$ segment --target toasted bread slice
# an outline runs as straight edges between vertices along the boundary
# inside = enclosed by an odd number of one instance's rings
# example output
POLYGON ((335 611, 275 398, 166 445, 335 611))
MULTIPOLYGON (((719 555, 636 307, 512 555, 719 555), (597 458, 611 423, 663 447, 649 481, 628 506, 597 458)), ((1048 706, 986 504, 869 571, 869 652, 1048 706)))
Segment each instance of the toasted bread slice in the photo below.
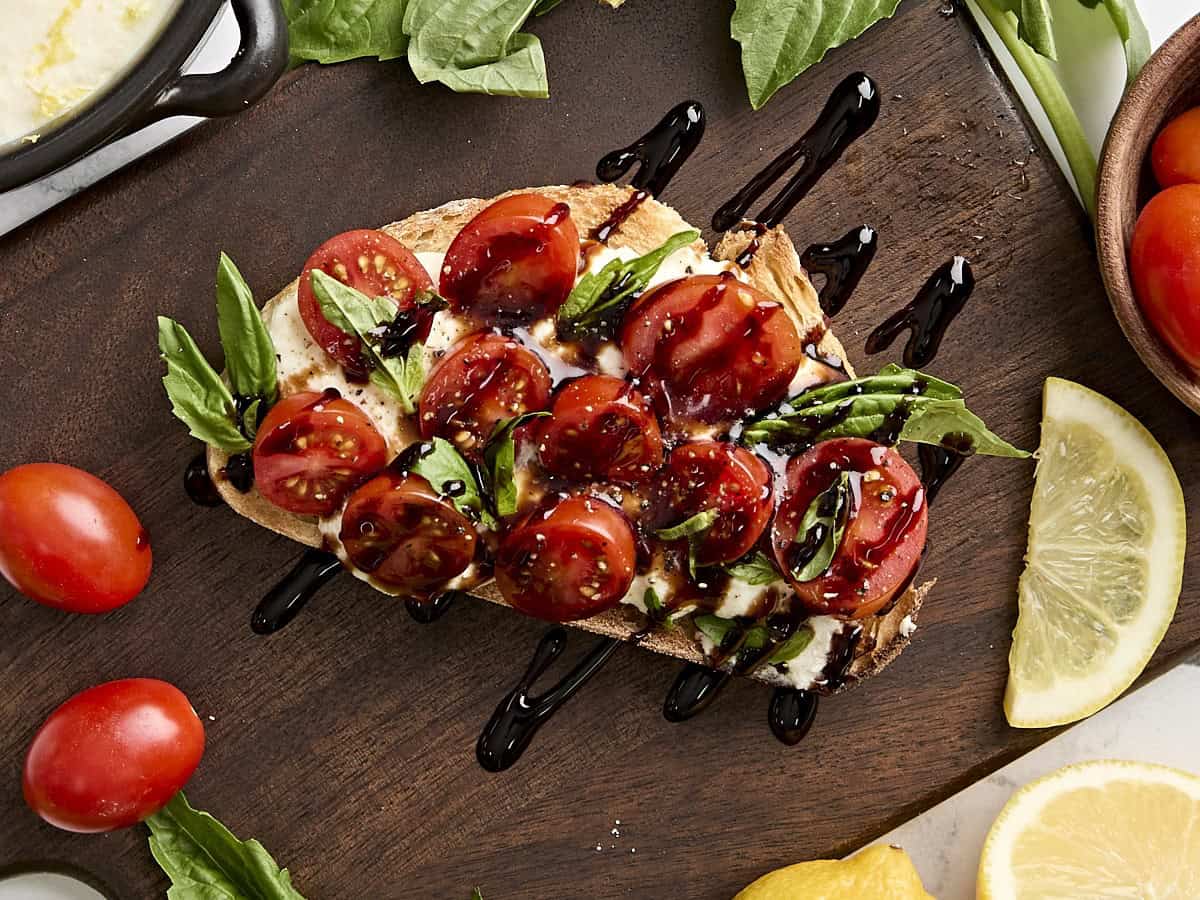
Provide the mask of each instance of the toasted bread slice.
MULTIPOLYGON (((554 186, 507 192, 492 199, 458 199, 382 228, 415 252, 444 252, 463 226, 484 208, 501 197, 533 190, 569 205, 580 234, 586 234, 605 221, 614 209, 632 196, 631 188, 614 185, 554 186)), ((801 265, 795 247, 781 227, 757 236, 759 247, 745 273, 752 284, 786 305, 801 335, 810 335, 822 355, 846 359, 844 349, 828 327, 815 291, 801 265)), ((887 614, 864 622, 864 635, 840 691, 878 672, 894 659, 908 643, 919 608, 933 582, 909 589, 887 614)), ((323 544, 315 519, 290 514, 263 499, 255 489, 243 495, 223 478, 216 477, 217 488, 231 508, 252 521, 312 548, 323 544)), ((641 204, 607 241, 614 248, 627 247, 641 254, 653 250, 674 234, 692 227, 674 210, 651 197, 641 204)), ((632 607, 626 606, 571 624, 590 632, 628 641, 645 629, 646 619, 632 607)), ((703 662, 702 651, 685 629, 656 630, 638 639, 640 646, 687 661, 703 662)), ((734 259, 757 234, 737 231, 726 234, 713 254, 716 259, 734 259)), ((264 306, 264 315, 296 304, 297 281, 293 281, 264 306)), ((507 605, 495 585, 488 582, 470 593, 500 605, 507 605)), ((771 667, 761 667, 751 676, 766 683, 785 684, 784 678, 771 667)), ((226 453, 209 447, 209 471, 219 473, 227 461, 226 453)), ((707 253, 708 247, 698 238, 695 248, 707 253)))

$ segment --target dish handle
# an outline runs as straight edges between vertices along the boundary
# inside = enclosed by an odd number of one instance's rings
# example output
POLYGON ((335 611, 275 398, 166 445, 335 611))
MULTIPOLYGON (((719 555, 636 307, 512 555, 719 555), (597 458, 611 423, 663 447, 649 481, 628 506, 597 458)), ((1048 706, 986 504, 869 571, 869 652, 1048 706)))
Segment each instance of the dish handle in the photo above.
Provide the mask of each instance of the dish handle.
POLYGON ((239 47, 229 65, 220 72, 200 75, 177 74, 164 88, 155 101, 140 118, 137 128, 170 116, 187 115, 210 117, 230 115, 245 109, 265 95, 287 69, 289 59, 288 24, 279 0, 232 0, 231 4, 241 35, 239 47))

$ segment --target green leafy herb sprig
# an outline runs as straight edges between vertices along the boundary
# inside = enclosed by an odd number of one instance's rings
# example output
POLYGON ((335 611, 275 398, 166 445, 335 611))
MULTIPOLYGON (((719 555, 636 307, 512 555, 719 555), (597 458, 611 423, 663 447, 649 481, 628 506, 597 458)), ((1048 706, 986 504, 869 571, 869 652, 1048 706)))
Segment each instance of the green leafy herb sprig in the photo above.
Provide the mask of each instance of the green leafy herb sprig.
POLYGON ((851 473, 842 471, 832 484, 813 499, 805 513, 794 539, 796 543, 803 545, 806 557, 793 575, 798 582, 806 582, 818 578, 829 569, 842 542, 846 526, 852 511, 851 486, 851 473))
POLYGON ((383 329, 395 319, 397 312, 396 304, 386 296, 370 297, 343 283, 319 269, 313 269, 310 276, 313 293, 326 320, 345 332, 359 337, 365 353, 373 364, 370 381, 398 402, 404 415, 413 415, 424 380, 423 346, 418 342, 413 342, 405 356, 391 356, 383 352, 383 329))
POLYGON ((688 569, 690 574, 695 576, 697 568, 696 558, 697 546, 707 532, 717 520, 720 512, 716 509, 706 509, 695 514, 683 521, 673 526, 657 530, 653 535, 657 538, 664 541, 674 541, 686 539, 688 543, 688 569))
MULTIPOLYGON (((710 614, 704 614, 693 617, 693 623, 697 629, 720 648, 736 630, 745 629, 738 652, 754 653, 767 647, 770 641, 770 633, 765 625, 759 624, 746 627, 733 620, 710 614)), ((764 662, 769 665, 778 665, 786 663, 799 656, 815 637, 811 626, 803 625, 774 648, 764 662)))
POLYGON ((649 283, 668 256, 698 239, 701 234, 693 229, 674 234, 663 245, 644 255, 630 260, 613 259, 598 272, 584 274, 580 279, 556 314, 559 330, 566 337, 573 339, 589 334, 609 338, 630 304, 648 287, 649 283))
POLYGON ((158 345, 168 369, 163 382, 175 414, 196 438, 231 454, 243 452, 251 448, 259 416, 279 398, 275 348, 246 282, 231 259, 222 252, 219 261, 216 284, 218 328, 224 352, 229 386, 207 361, 184 326, 170 317, 158 316, 158 345))
POLYGON ((433 489, 450 500, 458 510, 470 519, 493 529, 497 527, 496 521, 489 510, 484 498, 484 493, 475 470, 450 442, 440 437, 435 437, 429 442, 415 446, 408 451, 412 455, 407 470, 426 479, 433 489))
POLYGON ((497 424, 485 448, 484 457, 490 488, 497 516, 505 517, 514 515, 518 508, 518 494, 514 478, 515 472, 515 444, 514 431, 533 419, 552 415, 549 411, 536 411, 522 414, 502 421, 497 424))
POLYGON ((773 449, 795 451, 825 440, 841 437, 866 437, 889 445, 904 440, 947 447, 959 452, 1018 458, 1031 456, 991 432, 983 422, 966 408, 961 389, 949 383, 914 370, 890 364, 878 374, 812 389, 788 401, 775 412, 747 424, 740 439, 748 446, 764 445, 773 449))
POLYGON ((254 898, 258 900, 305 900, 293 886, 287 868, 281 868, 258 840, 241 840, 210 814, 192 808, 181 791, 159 811, 144 821, 150 830, 149 846, 153 857, 172 882, 168 895, 169 900, 216 900, 220 898, 254 898))

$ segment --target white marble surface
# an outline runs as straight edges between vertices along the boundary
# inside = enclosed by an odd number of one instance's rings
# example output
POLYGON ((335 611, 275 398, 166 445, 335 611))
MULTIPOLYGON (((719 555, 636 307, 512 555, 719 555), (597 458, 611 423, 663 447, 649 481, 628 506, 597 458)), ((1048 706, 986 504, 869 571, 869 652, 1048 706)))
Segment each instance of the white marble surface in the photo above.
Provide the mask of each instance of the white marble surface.
POLYGON ((901 845, 913 859, 928 891, 941 900, 968 900, 975 897, 975 880, 978 861, 989 827, 1012 794, 1022 786, 1065 765, 1092 759, 1124 759, 1158 763, 1200 773, 1200 718, 1192 714, 1200 688, 1200 665, 1181 665, 1137 691, 883 837, 877 843, 901 845))

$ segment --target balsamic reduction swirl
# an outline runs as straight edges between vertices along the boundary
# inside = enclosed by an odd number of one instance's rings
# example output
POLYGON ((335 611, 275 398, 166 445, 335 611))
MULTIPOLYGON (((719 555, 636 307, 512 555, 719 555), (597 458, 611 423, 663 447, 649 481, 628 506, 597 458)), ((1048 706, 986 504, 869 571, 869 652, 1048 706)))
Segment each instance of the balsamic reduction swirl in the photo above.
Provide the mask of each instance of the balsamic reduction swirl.
POLYGON ((713 229, 720 232, 731 230, 744 219, 752 204, 795 165, 800 165, 780 192, 754 220, 770 228, 778 226, 852 142, 867 132, 874 123, 880 109, 879 90, 874 81, 864 73, 856 72, 847 77, 835 88, 814 124, 793 144, 781 153, 714 214, 712 221, 713 229))
POLYGON ((709 706, 731 677, 731 673, 695 663, 687 663, 680 672, 668 693, 663 705, 663 715, 668 721, 676 723, 689 719, 703 711, 709 706))
POLYGON ((516 685, 502 700, 480 734, 476 748, 476 756, 481 766, 489 772, 499 772, 508 768, 518 760, 540 727, 588 681, 610 658, 622 641, 612 638, 599 642, 565 677, 544 693, 534 696, 529 693, 534 683, 565 650, 568 635, 562 627, 555 627, 548 630, 539 643, 526 671, 516 685))
POLYGON ((820 306, 825 315, 832 318, 840 312, 872 262, 878 247, 877 232, 867 224, 853 229, 840 239, 830 244, 815 244, 808 247, 800 256, 802 266, 809 272, 823 275, 826 281, 818 293, 820 306))
POLYGON ((251 619, 251 628, 256 634, 265 635, 276 632, 288 624, 323 585, 333 579, 342 569, 341 562, 334 554, 314 549, 307 549, 289 573, 267 593, 254 612, 251 619))
POLYGON ((593 237, 603 243, 628 218, 647 197, 660 195, 700 143, 705 130, 705 114, 703 106, 698 101, 688 100, 673 107, 656 126, 629 146, 612 151, 601 158, 596 167, 597 177, 604 182, 614 182, 625 174, 637 163, 639 167, 630 182, 636 192, 612 213, 595 231, 593 237))
POLYGON ((866 343, 866 353, 875 354, 887 349, 901 332, 909 329, 910 333, 903 355, 904 364, 911 368, 920 368, 933 361, 947 328, 962 309, 971 295, 975 282, 970 264, 964 257, 956 256, 933 273, 911 302, 891 316, 871 332, 866 343))

